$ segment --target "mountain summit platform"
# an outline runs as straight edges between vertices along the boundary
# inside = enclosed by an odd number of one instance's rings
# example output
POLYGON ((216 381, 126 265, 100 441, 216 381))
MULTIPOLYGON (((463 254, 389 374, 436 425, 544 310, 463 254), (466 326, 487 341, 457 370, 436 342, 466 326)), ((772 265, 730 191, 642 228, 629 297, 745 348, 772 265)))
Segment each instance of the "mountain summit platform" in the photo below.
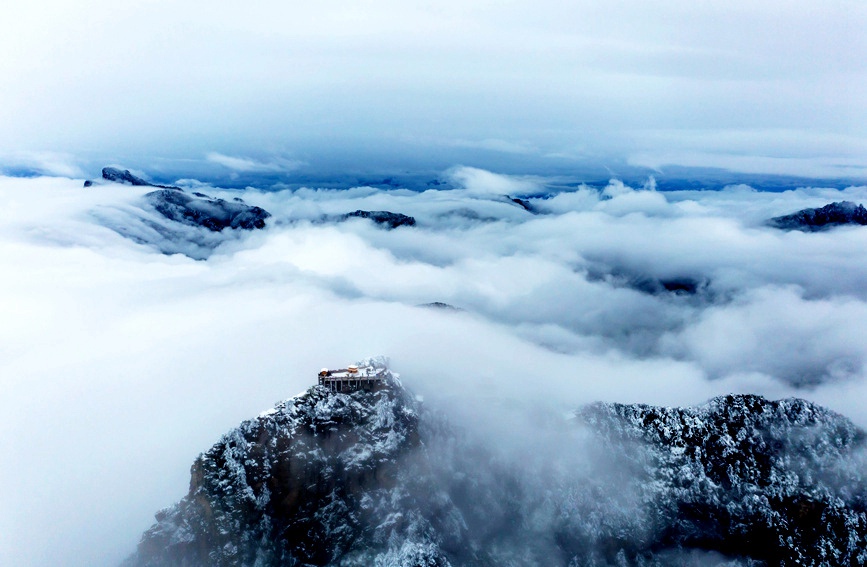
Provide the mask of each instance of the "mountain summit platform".
POLYGON ((351 365, 344 369, 331 370, 324 368, 319 372, 318 379, 319 385, 327 387, 333 392, 351 392, 359 390, 377 390, 384 386, 388 372, 386 368, 376 368, 372 366, 366 366, 360 367, 351 365))

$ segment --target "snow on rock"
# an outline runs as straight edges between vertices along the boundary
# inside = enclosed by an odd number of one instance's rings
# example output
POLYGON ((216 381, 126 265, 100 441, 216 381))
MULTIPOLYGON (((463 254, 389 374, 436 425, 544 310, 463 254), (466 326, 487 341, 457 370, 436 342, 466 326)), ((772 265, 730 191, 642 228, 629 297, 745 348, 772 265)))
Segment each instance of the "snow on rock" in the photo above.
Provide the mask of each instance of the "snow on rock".
POLYGON ((160 189, 146 194, 145 198, 161 215, 170 220, 207 229, 214 232, 219 232, 227 228, 246 230, 261 229, 265 227, 265 220, 272 215, 260 207, 246 205, 242 202, 230 202, 220 198, 215 199, 200 193, 189 195, 180 189, 160 189))
POLYGON ((813 232, 825 230, 835 226, 844 225, 867 225, 867 209, 862 205, 846 201, 832 203, 820 208, 812 208, 804 209, 788 215, 772 218, 767 222, 771 226, 786 230, 799 230, 807 232, 813 232))
MULTIPOLYGON (((595 404, 581 409, 567 427, 590 435, 550 435, 562 444, 536 465, 533 458, 511 459, 454 428, 444 417, 422 407, 390 372, 384 389, 335 394, 318 385, 231 431, 194 463, 189 494, 177 504, 156 514, 156 524, 146 532, 129 566, 192 565, 439 567, 452 566, 544 566, 797 565, 867 565, 867 495, 863 463, 865 434, 845 418, 802 400, 769 401, 757 396, 725 396, 693 408, 663 408, 643 405, 595 404)), ((358 364, 385 366, 385 359, 371 359, 358 364)))
POLYGON ((422 515, 415 496, 406 489, 412 482, 397 465, 399 460, 423 448, 418 432, 419 407, 389 373, 387 388, 374 392, 332 393, 319 385, 232 430, 193 464, 190 492, 180 503, 157 514, 157 522, 144 536, 132 565, 323 565, 340 560, 340 564, 372 565, 374 560, 389 566, 400 556, 426 557, 438 565, 448 565, 427 534, 437 532, 422 515))
POLYGON ((768 565, 867 565, 867 486, 863 464, 865 433, 841 416, 798 398, 772 402, 755 395, 728 395, 694 408, 664 408, 641 405, 597 404, 584 409, 577 415, 604 438, 608 447, 641 472, 634 477, 648 482, 639 491, 654 519, 655 545, 706 549, 732 556, 745 556, 768 565), (641 451, 630 451, 635 445, 645 448, 641 451))

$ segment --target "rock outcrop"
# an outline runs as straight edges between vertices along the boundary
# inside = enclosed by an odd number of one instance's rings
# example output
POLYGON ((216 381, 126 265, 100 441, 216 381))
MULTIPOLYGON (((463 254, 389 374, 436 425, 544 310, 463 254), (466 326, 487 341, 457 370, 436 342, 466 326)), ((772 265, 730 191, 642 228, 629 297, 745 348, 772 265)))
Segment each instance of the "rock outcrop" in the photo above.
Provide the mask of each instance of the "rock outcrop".
POLYGON ((532 213, 538 213, 528 200, 509 196, 510 195, 505 195, 506 198, 526 211, 532 213))
POLYGON ((419 307, 439 310, 448 311, 453 311, 457 312, 464 311, 463 309, 444 302, 436 301, 428 303, 420 304, 417 306, 419 307))
MULTIPOLYGON (((235 197, 230 200, 211 197, 199 191, 188 193, 179 187, 155 185, 126 171, 108 167, 103 169, 104 180, 133 186, 156 189, 143 195, 141 199, 127 207, 100 207, 91 211, 91 215, 106 227, 135 242, 152 247, 165 254, 175 254, 180 253, 197 260, 206 259, 223 244, 243 238, 243 231, 265 228, 267 219, 272 215, 261 207, 247 205, 242 198, 235 197)), ((92 186, 93 182, 87 181, 84 186, 92 186)))
POLYGON ((265 219, 270 218, 271 214, 259 207, 246 205, 243 201, 229 201, 211 198, 201 193, 190 195, 179 189, 162 189, 145 194, 145 199, 165 218, 188 225, 204 227, 216 233, 227 228, 248 230, 265 228, 265 219))
POLYGON ((389 229, 394 229, 403 226, 415 226, 416 222, 414 217, 398 213, 387 211, 373 211, 357 210, 340 216, 338 220, 345 220, 351 218, 361 218, 368 219, 379 225, 389 229))
POLYGON ((792 214, 773 218, 768 221, 768 225, 785 230, 796 230, 811 232, 826 230, 836 226, 847 225, 867 225, 867 209, 862 205, 846 201, 832 203, 820 208, 810 208, 801 210, 792 214))
POLYGON ((102 169, 102 178, 107 181, 119 183, 128 184, 135 186, 152 186, 152 184, 139 177, 134 175, 128 170, 122 170, 112 167, 106 167, 102 169))
MULTIPOLYGON (((134 175, 128 170, 122 170, 118 168, 110 167, 104 167, 102 170, 102 177, 105 181, 136 186, 140 186, 155 187, 159 188, 180 190, 179 187, 154 184, 134 175)), ((89 187, 93 185, 92 180, 86 180, 83 187, 89 187)))

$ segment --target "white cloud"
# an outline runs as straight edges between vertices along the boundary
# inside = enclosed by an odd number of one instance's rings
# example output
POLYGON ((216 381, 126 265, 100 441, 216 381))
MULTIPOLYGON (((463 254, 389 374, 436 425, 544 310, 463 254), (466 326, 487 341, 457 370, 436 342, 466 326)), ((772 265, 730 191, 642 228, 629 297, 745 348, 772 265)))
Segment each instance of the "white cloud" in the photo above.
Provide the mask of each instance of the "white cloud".
POLYGON ((867 315, 867 302, 853 298, 805 299, 797 289, 763 287, 747 293, 732 304, 711 307, 701 313, 697 321, 682 332, 666 337, 671 349, 696 360, 712 375, 718 377, 734 372, 758 372, 797 384, 813 385, 834 380, 864 379, 867 360, 867 340, 860 331, 862 319, 867 315))
POLYGON ((244 172, 274 173, 283 172, 288 172, 298 168, 304 163, 300 161, 281 158, 277 158, 267 162, 259 161, 249 158, 224 155, 216 152, 209 152, 206 157, 207 161, 214 163, 235 171, 244 172))
POLYGON ((448 176, 461 187, 471 194, 479 195, 510 196, 517 196, 535 192, 540 189, 540 185, 531 179, 497 174, 478 168, 464 166, 455 168, 449 172, 448 176))
POLYGON ((43 151, 12 151, 10 152, 0 152, 0 172, 18 173, 22 171, 31 174, 77 178, 85 177, 72 154, 43 151))
MULTIPOLYGON (((860 331, 867 309, 867 229, 860 227, 815 234, 787 233, 761 226, 760 219, 842 199, 867 201, 867 186, 841 191, 809 188, 772 194, 734 188, 720 192, 660 192, 613 183, 530 200, 544 214, 532 215, 500 195, 535 191, 541 182, 464 167, 451 172, 464 189, 420 192, 363 188, 348 190, 244 191, 243 198, 274 213, 268 229, 225 240, 206 261, 160 254, 113 231, 125 223, 158 221, 140 200, 147 189, 111 184, 82 189, 79 182, 60 178, 0 178, 0 374, 4 394, 0 399, 0 502, 0 563, 50 566, 64 556, 70 565, 115 565, 134 545, 156 510, 184 494, 190 462, 225 430, 310 384, 313 372, 372 354, 388 354, 409 387, 425 395, 427 403, 451 408, 473 425, 485 407, 544 407, 556 412, 598 399, 686 405, 731 391, 819 399, 867 426, 867 412, 852 400, 864 392, 867 346, 860 331), (357 209, 390 210, 416 216, 417 227, 386 231, 365 220, 320 224, 316 219, 357 209), (439 300, 465 309, 457 312, 417 308, 439 300), (805 377, 822 383, 806 391, 791 385, 805 377), (692 281, 697 293, 664 291, 692 281)), ((208 194, 228 199, 240 194, 211 187, 208 194)), ((496 426, 503 413, 483 413, 488 426, 496 426)))

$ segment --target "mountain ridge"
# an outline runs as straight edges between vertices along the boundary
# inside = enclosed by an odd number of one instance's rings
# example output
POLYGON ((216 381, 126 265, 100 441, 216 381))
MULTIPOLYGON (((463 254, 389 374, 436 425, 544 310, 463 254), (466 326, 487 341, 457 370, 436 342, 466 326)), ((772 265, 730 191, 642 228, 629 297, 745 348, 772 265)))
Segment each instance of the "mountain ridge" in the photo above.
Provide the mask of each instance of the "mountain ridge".
MULTIPOLYGON (((691 408, 666 408, 637 404, 595 403, 577 411, 571 427, 589 430, 591 443, 558 439, 558 453, 540 468, 509 460, 452 426, 445 417, 425 409, 390 372, 385 389, 336 394, 318 385, 232 430, 193 463, 189 495, 160 513, 125 566, 190 565, 374 565, 384 567, 532 565, 594 566, 731 565, 863 565, 867 560, 867 486, 861 472, 866 434, 842 416, 800 399, 770 401, 758 396, 730 394, 691 408)), ((551 443, 540 433, 539 444, 551 443)))
POLYGON ((820 208, 807 208, 788 215, 773 218, 768 221, 769 226, 785 230, 798 230, 806 232, 815 232, 827 230, 836 226, 849 225, 867 225, 867 209, 862 205, 848 201, 832 202, 820 208))

